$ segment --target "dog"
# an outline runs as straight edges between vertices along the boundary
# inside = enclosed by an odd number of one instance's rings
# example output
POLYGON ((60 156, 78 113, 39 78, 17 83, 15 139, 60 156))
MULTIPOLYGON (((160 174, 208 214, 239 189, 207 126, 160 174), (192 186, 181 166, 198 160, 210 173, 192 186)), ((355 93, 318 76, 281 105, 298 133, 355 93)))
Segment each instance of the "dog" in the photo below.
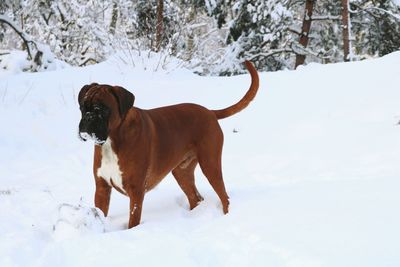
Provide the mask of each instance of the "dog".
POLYGON ((187 103, 145 110, 133 106, 135 98, 132 93, 121 87, 94 83, 83 86, 79 93, 78 100, 82 116, 79 125, 79 135, 82 140, 93 139, 95 143, 93 171, 96 187, 94 201, 96 206, 107 216, 109 208, 111 189, 113 188, 130 198, 130 208, 128 229, 140 224, 144 194, 154 188, 170 171, 189 201, 190 209, 194 209, 203 199, 195 186, 194 173, 195 168, 199 164, 202 171, 221 201, 224 214, 229 212, 229 198, 224 185, 221 166, 221 157, 223 142, 223 133, 217 120, 231 116, 246 108, 256 95, 259 85, 258 73, 250 61, 243 62, 250 73, 252 81, 249 89, 243 98, 237 103, 227 108, 219 110, 211 110, 199 105, 187 103))

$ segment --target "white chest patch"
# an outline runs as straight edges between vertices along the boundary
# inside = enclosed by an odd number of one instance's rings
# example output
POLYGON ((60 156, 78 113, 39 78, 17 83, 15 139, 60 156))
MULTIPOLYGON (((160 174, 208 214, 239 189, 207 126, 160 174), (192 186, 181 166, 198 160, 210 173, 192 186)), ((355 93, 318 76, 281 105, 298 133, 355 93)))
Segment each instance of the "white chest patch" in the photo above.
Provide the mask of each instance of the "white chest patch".
POLYGON ((118 161, 118 157, 112 149, 111 143, 111 139, 107 138, 106 142, 102 146, 102 158, 100 167, 97 171, 97 175, 107 181, 110 186, 114 185, 124 192, 125 192, 122 183, 122 173, 119 167, 118 161))

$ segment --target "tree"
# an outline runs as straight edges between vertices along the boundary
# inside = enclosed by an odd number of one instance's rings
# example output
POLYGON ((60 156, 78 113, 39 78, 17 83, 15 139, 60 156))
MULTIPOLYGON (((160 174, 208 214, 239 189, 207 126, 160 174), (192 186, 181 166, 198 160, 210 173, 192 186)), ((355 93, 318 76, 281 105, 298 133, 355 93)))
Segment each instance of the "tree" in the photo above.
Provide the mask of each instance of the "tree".
POLYGON ((219 71, 221 75, 228 75, 243 72, 241 62, 246 59, 253 61, 257 68, 261 70, 277 70, 288 66, 288 55, 283 52, 293 51, 287 47, 291 37, 288 29, 292 22, 293 16, 291 12, 286 8, 287 1, 272 0, 267 2, 263 0, 242 0, 231 4, 230 9, 225 6, 231 2, 229 1, 224 2, 220 1, 214 6, 213 14, 217 19, 220 27, 229 19, 228 37, 226 42, 228 46, 223 60, 219 65, 221 66, 219 71))
POLYGON ((115 34, 116 28, 117 23, 119 14, 119 7, 117 2, 116 0, 113 2, 112 13, 110 27, 110 32, 113 36, 115 34))
MULTIPOLYGON (((308 44, 309 40, 309 36, 312 20, 314 5, 315 0, 306 0, 303 22, 303 23, 300 35, 299 44, 306 48, 308 44)), ((305 60, 306 55, 304 54, 298 54, 296 56, 296 60, 295 67, 296 69, 299 65, 303 65, 305 60)))
POLYGON ((318 62, 325 63, 341 61, 343 60, 343 54, 342 43, 343 45, 342 33, 340 25, 341 15, 340 4, 333 1, 313 1, 313 10, 310 17, 305 14, 310 7, 311 1, 306 7, 306 12, 303 11, 304 7, 293 6, 294 12, 297 13, 302 12, 303 16, 298 18, 297 22, 292 29, 296 39, 300 36, 299 46, 297 42, 293 42, 293 47, 297 55, 297 61, 296 68, 300 63, 304 64, 305 59, 309 62, 318 62), (307 47, 301 44, 301 39, 305 39, 303 43, 307 40, 307 47), (309 28, 307 27, 312 25, 307 32, 307 35, 303 34, 304 30, 309 28), (300 27, 300 20, 303 22, 300 27), (296 25, 299 29, 297 30, 296 25))
MULTIPOLYGON (((340 62, 354 57, 353 52, 359 58, 384 55, 400 48, 400 7, 391 0, 355 0, 327 1, 305 0, 165 0, 105 0, 101 1, 91 0, 1 0, 0 5, 0 15, 7 16, 14 24, 18 24, 23 32, 38 44, 47 44, 58 58, 73 65, 84 65, 102 61, 117 51, 146 50, 156 51, 165 56, 174 56, 183 60, 184 65, 202 74, 232 75, 243 71, 242 61, 246 59, 253 61, 259 70, 277 70, 297 66, 306 62, 340 62)), ((43 51, 32 43, 23 41, 8 24, 3 22, 0 26, 0 49, 26 49, 31 58, 43 61, 43 56, 37 51, 43 51)))
POLYGON ((35 42, 31 40, 31 37, 24 32, 19 25, 18 25, 5 15, 0 15, 0 24, 2 24, 1 26, 7 25, 13 29, 13 30, 21 39, 23 41, 24 47, 27 51, 29 61, 33 59, 32 52, 32 47, 30 46, 34 45, 37 46, 35 42))
POLYGON ((355 34, 354 48, 357 54, 363 58, 373 56, 383 56, 387 54, 398 50, 400 46, 400 6, 395 4, 390 0, 360 0, 358 1, 351 2, 352 14, 354 17, 352 24, 355 34))
POLYGON ((349 15, 349 0, 341 0, 342 7, 342 23, 343 41, 344 61, 350 61, 351 59, 351 47, 350 38, 351 26, 349 15))
POLYGON ((47 69, 50 65, 54 63, 54 56, 47 45, 42 44, 36 41, 19 26, 17 22, 13 21, 5 15, 0 15, 0 25, 4 25, 4 24, 8 26, 20 37, 24 44, 23 48, 27 50, 27 61, 29 62, 26 67, 32 71, 39 71, 47 69))
POLYGON ((156 38, 154 50, 157 52, 160 50, 162 41, 163 31, 163 21, 164 1, 162 0, 158 0, 157 3, 157 10, 156 31, 156 38))

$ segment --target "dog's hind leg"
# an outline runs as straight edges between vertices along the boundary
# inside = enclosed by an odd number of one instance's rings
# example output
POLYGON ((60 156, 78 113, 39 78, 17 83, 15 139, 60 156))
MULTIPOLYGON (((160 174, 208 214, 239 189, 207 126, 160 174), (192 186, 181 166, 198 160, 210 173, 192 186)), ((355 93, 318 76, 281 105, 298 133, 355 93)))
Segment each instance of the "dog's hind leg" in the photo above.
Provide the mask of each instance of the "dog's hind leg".
POLYGON ((209 182, 220 199, 222 204, 224 214, 227 214, 229 210, 229 198, 226 192, 222 174, 221 159, 223 141, 223 137, 222 132, 218 132, 214 134, 213 138, 209 138, 207 142, 203 142, 201 146, 199 146, 198 151, 198 156, 199 164, 203 173, 207 178, 209 182))
POLYGON ((190 205, 190 210, 194 209, 203 198, 199 193, 195 185, 194 175, 194 171, 197 165, 197 159, 193 158, 190 163, 185 161, 176 167, 172 172, 173 175, 178 183, 178 184, 183 191, 187 197, 190 205))

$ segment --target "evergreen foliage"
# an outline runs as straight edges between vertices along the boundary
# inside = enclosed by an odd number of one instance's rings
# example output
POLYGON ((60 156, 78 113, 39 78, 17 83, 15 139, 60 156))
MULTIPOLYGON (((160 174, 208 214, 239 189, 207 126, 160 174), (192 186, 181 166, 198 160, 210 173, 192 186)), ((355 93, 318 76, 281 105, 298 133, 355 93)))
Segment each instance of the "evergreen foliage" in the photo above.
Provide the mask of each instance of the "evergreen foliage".
MULTIPOLYGON (((242 60, 251 59, 260 70, 277 70, 285 68, 293 68, 296 54, 306 54, 306 62, 316 62, 325 63, 343 61, 343 51, 340 1, 316 1, 307 49, 299 47, 298 41, 303 18, 305 1, 287 0, 177 0, 164 0, 162 36, 160 46, 162 53, 175 56, 185 61, 186 66, 201 74, 229 75, 243 72, 242 60)), ((156 39, 157 9, 157 0, 104 0, 100 2, 93 0, 1 0, 0 5, 0 14, 16 24, 38 44, 46 44, 57 58, 73 65, 85 65, 103 61, 113 53, 120 50, 132 49, 141 51, 154 49, 156 39)), ((352 51, 357 59, 375 56, 382 56, 400 49, 400 7, 392 0, 351 0, 350 5, 351 33, 352 51)), ((10 27, 0 23, 0 51, 9 51, 13 49, 25 50, 23 43, 10 27)))

